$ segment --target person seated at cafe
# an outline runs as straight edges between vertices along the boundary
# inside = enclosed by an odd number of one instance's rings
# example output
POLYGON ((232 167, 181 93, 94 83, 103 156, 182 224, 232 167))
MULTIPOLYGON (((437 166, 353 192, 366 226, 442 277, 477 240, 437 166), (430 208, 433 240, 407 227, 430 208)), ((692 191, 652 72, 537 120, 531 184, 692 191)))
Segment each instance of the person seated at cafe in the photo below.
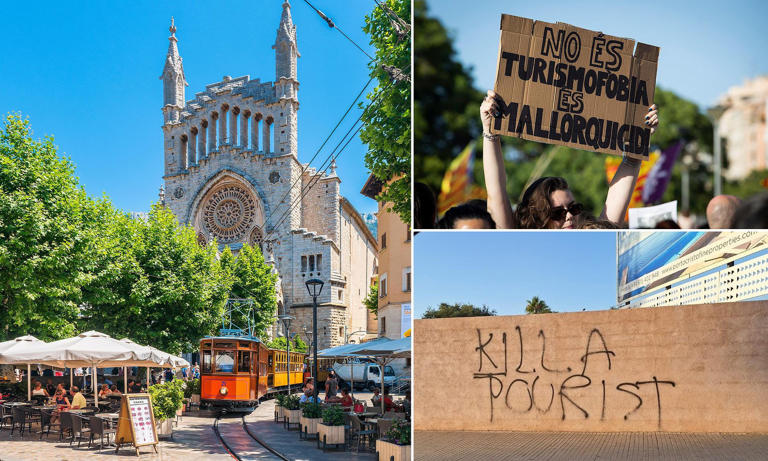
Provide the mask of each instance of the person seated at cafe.
POLYGON ((141 393, 142 391, 142 385, 138 380, 134 382, 133 386, 131 386, 129 385, 130 392, 135 393, 141 393))
POLYGON ((305 389, 301 397, 300 398, 300 403, 306 403, 310 402, 310 403, 315 401, 313 394, 313 390, 311 389, 305 389))
POLYGON ((344 388, 342 388, 341 392, 342 396, 340 400, 340 402, 343 407, 350 408, 354 405, 354 400, 349 393, 348 389, 344 388))
POLYGON ((35 381, 33 385, 33 389, 31 393, 32 396, 43 396, 49 398, 50 396, 46 389, 43 388, 41 382, 37 381, 35 381))
POLYGON ((48 379, 45 387, 47 392, 48 392, 49 397, 54 395, 56 391, 56 387, 53 383, 51 379, 48 379))
POLYGON ((376 406, 380 405, 381 396, 380 395, 380 389, 378 388, 373 389, 372 403, 376 406))
POLYGON ((108 385, 103 383, 99 392, 99 398, 104 398, 108 397, 111 393, 111 392, 108 385))
POLYGON ((389 394, 389 390, 385 388, 383 398, 386 412, 387 411, 397 409, 397 406, 393 401, 389 394))
POLYGON ((57 407, 52 413, 51 422, 53 424, 58 422, 60 411, 65 411, 71 407, 70 402, 66 395, 66 392, 62 389, 58 389, 54 396, 54 400, 57 407))
POLYGON ((122 395, 122 394, 115 384, 113 384, 110 389, 111 394, 109 395, 118 395, 116 396, 122 395))
POLYGON ((78 390, 80 389, 76 386, 72 386, 71 391, 73 395, 71 406, 74 409, 78 409, 85 408, 87 405, 86 400, 82 393, 78 390))
POLYGON ((303 386, 303 391, 305 392, 309 391, 310 394, 312 394, 314 390, 314 385, 313 380, 311 377, 306 379, 304 387, 303 386))

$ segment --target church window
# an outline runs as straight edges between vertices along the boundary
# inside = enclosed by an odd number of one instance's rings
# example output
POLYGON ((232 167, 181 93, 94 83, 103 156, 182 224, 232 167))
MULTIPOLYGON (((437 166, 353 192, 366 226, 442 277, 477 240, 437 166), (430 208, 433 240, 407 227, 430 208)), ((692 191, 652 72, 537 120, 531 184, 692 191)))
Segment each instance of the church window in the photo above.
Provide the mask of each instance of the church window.
POLYGON ((386 249, 387 246, 386 233, 382 233, 381 240, 381 249, 386 249))
POLYGON ((315 257, 314 255, 310 255, 309 258, 309 270, 310 272, 314 272, 315 268, 315 257))
POLYGON ((306 272, 307 270, 307 257, 305 256, 301 256, 301 270, 302 272, 306 272))
POLYGON ((320 272, 321 268, 321 260, 322 262, 321 256, 323 255, 318 254, 317 256, 316 254, 316 259, 317 271, 320 272))
POLYGON ((339 289, 338 292, 338 298, 339 302, 343 302, 343 290, 339 289))

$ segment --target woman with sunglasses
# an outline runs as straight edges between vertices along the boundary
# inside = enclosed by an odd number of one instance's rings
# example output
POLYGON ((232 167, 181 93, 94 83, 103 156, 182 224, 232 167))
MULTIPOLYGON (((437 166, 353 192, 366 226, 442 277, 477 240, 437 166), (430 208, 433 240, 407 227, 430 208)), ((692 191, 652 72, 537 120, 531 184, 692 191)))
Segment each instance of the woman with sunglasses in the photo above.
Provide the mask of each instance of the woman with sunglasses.
MULTIPOLYGON (((483 164, 487 194, 488 211, 499 228, 556 229, 572 229, 576 227, 576 219, 584 210, 584 206, 575 201, 565 179, 558 177, 544 177, 533 182, 526 190, 521 201, 513 213, 511 202, 506 192, 506 174, 499 135, 490 135, 490 127, 493 120, 493 114, 500 112, 499 97, 490 89, 480 108, 483 131, 483 164)), ((638 177, 641 161, 625 156, 610 184, 604 209, 599 218, 618 224, 622 223, 638 177)), ((658 125, 658 112, 654 103, 649 109, 645 122, 653 134, 658 125)))

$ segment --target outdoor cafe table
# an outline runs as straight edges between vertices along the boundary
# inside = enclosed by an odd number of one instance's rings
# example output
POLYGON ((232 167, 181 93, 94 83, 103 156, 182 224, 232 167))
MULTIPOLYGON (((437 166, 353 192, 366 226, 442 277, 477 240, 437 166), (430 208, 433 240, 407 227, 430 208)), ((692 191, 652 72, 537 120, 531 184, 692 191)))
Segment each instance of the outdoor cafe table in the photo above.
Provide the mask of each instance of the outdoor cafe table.
POLYGON ((95 415, 95 416, 103 419, 109 422, 110 428, 112 428, 114 424, 118 421, 119 417, 119 413, 100 413, 95 415))
POLYGON ((352 413, 361 418, 368 418, 379 415, 378 414, 377 412, 367 411, 364 412, 352 412, 352 413))

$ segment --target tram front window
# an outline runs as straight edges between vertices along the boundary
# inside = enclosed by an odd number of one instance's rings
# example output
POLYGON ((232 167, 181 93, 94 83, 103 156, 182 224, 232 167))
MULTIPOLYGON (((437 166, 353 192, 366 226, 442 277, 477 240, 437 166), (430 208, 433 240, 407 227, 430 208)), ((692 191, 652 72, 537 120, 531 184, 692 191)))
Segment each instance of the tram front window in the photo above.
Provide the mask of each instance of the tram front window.
POLYGON ((219 373, 232 373, 234 370, 234 353, 231 351, 215 351, 215 367, 214 372, 219 373))
POLYGON ((250 373, 250 355, 251 355, 249 351, 238 351, 238 373, 250 373))
POLYGON ((211 351, 209 350, 204 350, 202 354, 202 372, 205 373, 210 373, 211 371, 211 351))

